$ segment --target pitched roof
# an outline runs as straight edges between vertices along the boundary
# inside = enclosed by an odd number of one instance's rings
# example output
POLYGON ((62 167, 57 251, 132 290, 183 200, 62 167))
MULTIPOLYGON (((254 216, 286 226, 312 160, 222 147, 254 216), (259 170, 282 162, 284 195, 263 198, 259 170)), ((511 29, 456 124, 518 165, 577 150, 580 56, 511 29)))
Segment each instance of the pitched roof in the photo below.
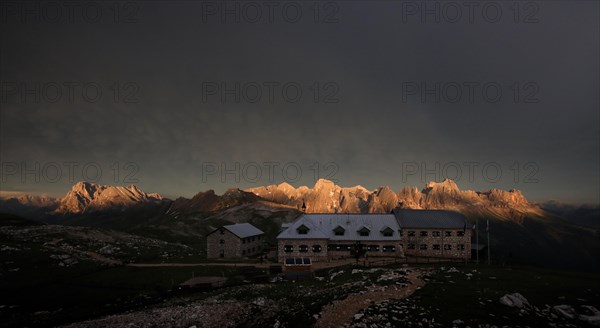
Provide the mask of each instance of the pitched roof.
POLYGON ((398 209, 393 211, 393 213, 397 219, 401 228, 428 228, 451 229, 459 229, 465 228, 466 220, 465 216, 457 212, 445 210, 420 210, 398 209))
POLYGON ((226 229, 235 235, 240 238, 244 238, 258 235, 263 234, 265 233, 251 224, 247 223, 239 223, 241 224, 226 225, 222 227, 226 229))
POLYGON ((394 214, 303 214, 298 218, 285 230, 278 235, 276 239, 318 239, 341 240, 390 240, 392 241, 400 239, 398 231, 399 227, 394 214), (386 237, 380 232, 387 227, 391 227, 394 231, 392 236, 386 237), (305 234, 299 234, 297 230, 302 224, 311 229, 305 234), (339 226, 346 230, 344 235, 335 235, 334 230, 339 226), (365 227, 371 230, 368 236, 361 236, 359 231, 365 227))

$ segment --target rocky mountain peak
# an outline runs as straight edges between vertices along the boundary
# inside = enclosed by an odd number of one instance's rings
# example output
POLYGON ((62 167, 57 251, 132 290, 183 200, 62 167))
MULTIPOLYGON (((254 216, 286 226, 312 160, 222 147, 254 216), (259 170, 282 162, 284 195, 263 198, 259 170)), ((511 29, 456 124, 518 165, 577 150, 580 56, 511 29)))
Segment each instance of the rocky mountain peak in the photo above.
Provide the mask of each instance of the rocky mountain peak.
POLYGON ((147 194, 134 185, 130 185, 126 187, 99 185, 95 183, 80 181, 73 185, 71 189, 64 197, 59 200, 59 205, 55 212, 58 214, 68 214, 109 210, 122 210, 125 208, 152 203, 160 202, 163 198, 158 194, 147 194))
POLYGON ((318 180, 317 181, 312 189, 316 191, 325 190, 330 190, 335 189, 336 186, 332 181, 325 179, 322 178, 318 180))
POLYGON ((450 179, 445 179, 445 180, 441 182, 437 182, 431 181, 427 184, 424 190, 426 192, 432 191, 449 192, 459 192, 460 190, 456 182, 450 179))
POLYGON ((350 187, 341 187, 326 179, 319 179, 312 188, 302 187, 296 188, 286 183, 264 187, 253 188, 248 190, 264 199, 274 202, 299 208, 305 203, 307 213, 388 213, 393 209, 399 207, 413 209, 444 209, 460 211, 466 214, 481 215, 487 215, 509 219, 521 217, 528 213, 534 215, 540 214, 541 209, 527 201, 520 191, 514 190, 509 191, 496 189, 484 192, 467 190, 461 191, 456 182, 450 179, 439 182, 434 181, 427 183, 424 189, 420 190, 415 187, 405 187, 399 192, 394 192, 389 186, 383 186, 371 191, 360 186, 350 187))

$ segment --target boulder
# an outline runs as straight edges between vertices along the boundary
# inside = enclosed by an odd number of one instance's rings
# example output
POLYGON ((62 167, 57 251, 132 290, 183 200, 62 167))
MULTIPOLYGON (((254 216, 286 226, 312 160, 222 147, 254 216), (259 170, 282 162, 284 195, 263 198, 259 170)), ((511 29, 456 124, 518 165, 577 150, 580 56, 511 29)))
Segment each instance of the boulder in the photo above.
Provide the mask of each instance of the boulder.
POLYGON ((563 305, 565 304, 561 305, 557 305, 553 307, 554 312, 555 312, 561 316, 568 319, 574 319, 577 314, 577 313, 573 307, 569 305, 563 305))
POLYGON ((500 303, 507 306, 512 307, 520 308, 529 307, 530 305, 528 301, 524 296, 519 293, 514 293, 512 294, 507 294, 501 297, 499 300, 500 303))
POLYGON ((595 326, 600 326, 600 311, 593 306, 585 305, 581 306, 590 313, 590 315, 584 314, 580 314, 579 316, 579 320, 586 322, 588 324, 595 326))

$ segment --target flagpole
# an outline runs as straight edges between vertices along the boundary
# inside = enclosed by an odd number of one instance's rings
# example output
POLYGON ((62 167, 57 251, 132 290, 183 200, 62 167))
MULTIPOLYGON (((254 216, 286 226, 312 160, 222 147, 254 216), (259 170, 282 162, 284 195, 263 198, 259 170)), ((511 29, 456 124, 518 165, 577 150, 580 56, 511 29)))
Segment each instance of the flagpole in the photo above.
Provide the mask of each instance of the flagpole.
POLYGON ((479 228, 478 221, 478 216, 476 219, 476 264, 479 264, 479 245, 478 232, 479 228))
POLYGON ((489 266, 491 261, 490 254, 491 254, 490 247, 490 235, 489 222, 489 218, 487 221, 487 230, 488 248, 488 264, 489 266))

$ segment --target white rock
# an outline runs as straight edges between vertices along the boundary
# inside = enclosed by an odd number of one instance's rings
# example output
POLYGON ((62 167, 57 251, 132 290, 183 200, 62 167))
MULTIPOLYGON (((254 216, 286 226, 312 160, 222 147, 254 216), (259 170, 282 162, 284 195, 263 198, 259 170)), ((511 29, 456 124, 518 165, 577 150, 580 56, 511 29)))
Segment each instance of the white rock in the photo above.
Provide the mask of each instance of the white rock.
POLYGON ((579 315, 579 319, 591 325, 598 326, 600 326, 600 311, 593 306, 585 305, 581 306, 587 309, 593 314, 591 315, 582 315, 584 314, 579 315))
POLYGON ((354 316, 354 320, 359 320, 365 315, 361 313, 356 314, 354 316))
POLYGON ((511 294, 507 294, 503 296, 499 299, 499 302, 504 305, 511 307, 523 308, 524 307, 529 307, 530 305, 528 301, 524 296, 519 293, 515 293, 511 294))
POLYGON ((553 310, 558 314, 566 318, 570 319, 574 319, 577 314, 575 310, 572 306, 568 305, 557 305, 553 307, 553 310))

